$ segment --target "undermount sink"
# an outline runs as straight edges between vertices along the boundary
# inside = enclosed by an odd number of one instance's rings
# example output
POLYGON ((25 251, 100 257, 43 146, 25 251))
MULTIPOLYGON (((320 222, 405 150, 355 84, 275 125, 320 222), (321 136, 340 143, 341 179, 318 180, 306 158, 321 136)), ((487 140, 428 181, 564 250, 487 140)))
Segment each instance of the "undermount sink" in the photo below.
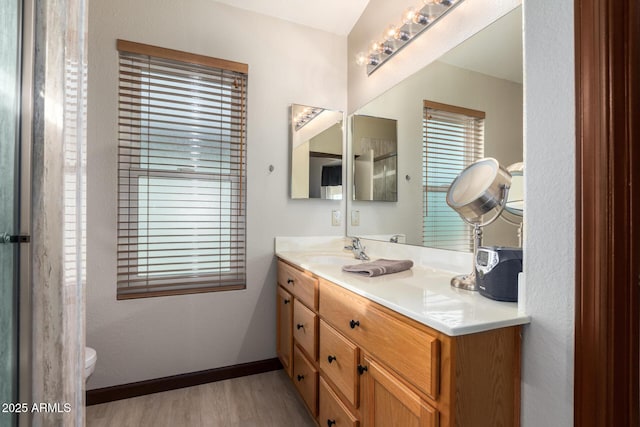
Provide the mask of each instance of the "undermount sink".
POLYGON ((356 264, 362 262, 361 260, 355 259, 353 255, 345 253, 346 254, 313 254, 305 255, 305 259, 310 263, 315 264, 322 264, 341 265, 356 264))

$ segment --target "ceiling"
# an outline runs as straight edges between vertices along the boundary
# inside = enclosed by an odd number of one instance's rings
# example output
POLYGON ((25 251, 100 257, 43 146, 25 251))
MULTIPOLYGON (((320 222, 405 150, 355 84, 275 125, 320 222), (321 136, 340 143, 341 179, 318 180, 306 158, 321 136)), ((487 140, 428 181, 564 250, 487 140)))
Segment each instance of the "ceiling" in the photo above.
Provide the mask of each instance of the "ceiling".
MULTIPOLYGON (((520 6, 482 31, 471 37, 448 53, 439 59, 452 65, 522 84, 522 12, 520 6)), ((298 0, 215 0, 220 3, 281 19, 340 35, 348 35, 370 0, 326 0, 320 1, 298 0)))
POLYGON ((324 0, 320 1, 300 0, 215 0, 221 3, 281 19, 344 36, 348 35, 362 13, 369 0, 324 0))

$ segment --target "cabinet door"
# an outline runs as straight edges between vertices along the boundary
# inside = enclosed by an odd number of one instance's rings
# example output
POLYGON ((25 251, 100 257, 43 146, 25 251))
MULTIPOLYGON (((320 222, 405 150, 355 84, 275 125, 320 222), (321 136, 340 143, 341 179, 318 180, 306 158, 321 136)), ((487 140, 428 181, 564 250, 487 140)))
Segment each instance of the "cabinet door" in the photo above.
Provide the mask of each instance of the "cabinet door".
POLYGON ((359 421, 355 415, 351 413, 349 409, 341 402, 339 397, 332 391, 330 386, 320 376, 319 399, 319 411, 318 422, 320 427, 360 427, 359 421))
POLYGON ((286 373, 291 377, 292 373, 292 330, 293 308, 293 300, 291 295, 286 291, 282 287, 278 286, 277 293, 277 353, 286 373))
POLYGON ((361 407, 365 426, 388 427, 438 427, 438 421, 437 410, 431 407, 397 378, 378 363, 365 356, 364 361, 367 369, 361 377, 363 384, 363 400, 361 407))

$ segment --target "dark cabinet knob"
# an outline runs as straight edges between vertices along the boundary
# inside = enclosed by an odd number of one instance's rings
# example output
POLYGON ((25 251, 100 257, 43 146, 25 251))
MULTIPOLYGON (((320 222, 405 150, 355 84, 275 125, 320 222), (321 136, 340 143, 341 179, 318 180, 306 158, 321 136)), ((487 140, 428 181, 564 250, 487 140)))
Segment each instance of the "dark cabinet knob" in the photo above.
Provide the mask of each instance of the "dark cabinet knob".
POLYGON ((329 355, 327 359, 330 364, 335 360, 337 360, 337 358, 335 356, 329 355))
POLYGON ((298 330, 304 328, 304 325, 302 324, 297 324, 296 327, 298 330))
POLYGON ((299 382, 303 380, 304 379, 304 375, 297 375, 297 379, 299 382))
POLYGON ((287 284, 294 284, 294 280, 290 278, 287 279, 287 284))
POLYGON ((355 329, 356 326, 360 326, 360 322, 359 321, 351 320, 349 323, 349 324, 351 328, 351 329, 355 329))
POLYGON ((336 424, 336 421, 335 420, 327 419, 327 426, 330 427, 336 424))
POLYGON ((359 365, 358 364, 357 369, 359 375, 363 375, 364 372, 368 371, 368 367, 367 366, 359 365))
POLYGON ((290 300, 288 299, 284 299, 284 304, 289 304, 290 302, 290 300))

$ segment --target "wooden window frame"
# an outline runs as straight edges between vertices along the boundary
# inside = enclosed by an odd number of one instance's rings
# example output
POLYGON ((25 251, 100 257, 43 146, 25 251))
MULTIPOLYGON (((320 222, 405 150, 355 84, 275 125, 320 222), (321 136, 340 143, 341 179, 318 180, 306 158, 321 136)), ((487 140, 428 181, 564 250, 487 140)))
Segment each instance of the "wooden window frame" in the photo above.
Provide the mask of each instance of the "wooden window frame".
MULTIPOLYGON (((238 113, 239 145, 239 160, 238 164, 240 172, 236 175, 207 172, 203 173, 175 170, 167 170, 138 167, 128 167, 129 173, 124 184, 121 182, 122 176, 118 173, 118 194, 123 184, 127 189, 129 202, 135 202, 139 196, 138 185, 140 178, 192 179, 199 178, 203 181, 220 182, 231 182, 235 192, 231 197, 238 201, 231 201, 229 216, 235 218, 243 217, 243 240, 239 245, 233 246, 232 251, 241 248, 244 252, 242 270, 243 279, 241 284, 218 284, 209 286, 193 283, 178 284, 172 289, 153 290, 154 287, 169 287, 173 285, 153 285, 141 286, 139 291, 128 291, 118 286, 116 294, 118 300, 233 290, 246 289, 246 196, 244 188, 246 177, 245 155, 246 145, 246 77, 248 73, 248 65, 241 63, 118 39, 117 44, 117 51, 126 53, 152 57, 175 62, 234 72, 245 76, 242 84, 240 100, 240 109, 238 113)), ((127 262, 127 276, 136 276, 138 269, 138 233, 127 239, 132 242, 125 251, 129 254, 123 261, 127 262)), ((137 223, 140 206, 136 202, 134 207, 128 206, 127 221, 130 231, 137 223)), ((164 279, 186 280, 194 276, 186 274, 167 274, 164 279)), ((120 283, 121 259, 118 255, 118 283, 120 283)), ((135 113, 131 113, 129 119, 135 119, 135 113)), ((120 156, 125 154, 119 153, 119 166, 121 161, 120 156)), ((133 156, 129 153, 129 159, 133 156)), ((121 226, 119 221, 118 230, 121 226)))

